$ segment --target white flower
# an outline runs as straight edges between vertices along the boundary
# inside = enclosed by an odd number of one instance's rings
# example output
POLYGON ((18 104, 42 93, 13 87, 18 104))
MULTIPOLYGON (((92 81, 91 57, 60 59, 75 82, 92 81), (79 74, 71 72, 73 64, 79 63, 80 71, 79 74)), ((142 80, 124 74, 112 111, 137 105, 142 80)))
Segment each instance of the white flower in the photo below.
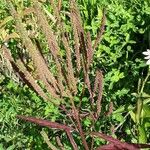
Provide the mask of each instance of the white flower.
POLYGON ((143 58, 148 60, 147 61, 146 64, 150 65, 150 49, 146 49, 148 50, 142 53, 147 56, 145 57, 143 58))

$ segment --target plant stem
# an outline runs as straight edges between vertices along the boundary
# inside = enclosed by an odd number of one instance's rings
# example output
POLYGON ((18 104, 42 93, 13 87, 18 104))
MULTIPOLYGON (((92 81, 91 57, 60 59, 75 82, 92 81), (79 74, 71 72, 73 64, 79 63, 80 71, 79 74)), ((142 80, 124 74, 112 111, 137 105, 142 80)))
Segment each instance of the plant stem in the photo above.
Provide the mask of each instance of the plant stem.
POLYGON ((147 81, 150 76, 150 66, 148 67, 148 71, 147 75, 142 83, 142 86, 141 83, 141 79, 139 80, 138 87, 138 97, 137 104, 136 109, 137 107, 135 118, 136 116, 135 120, 136 119, 137 128, 138 134, 138 141, 139 139, 140 133, 139 128, 141 124, 141 120, 140 119, 143 106, 143 93, 145 85, 147 81), (140 87, 141 84, 141 89, 140 87))
MULTIPOLYGON (((150 75, 150 66, 148 67, 148 72, 146 78, 144 80, 142 84, 142 86, 140 91, 140 94, 142 94, 144 89, 145 85, 150 75)), ((140 96, 141 96, 141 95, 140 96)))
POLYGON ((43 137, 45 142, 48 146, 48 147, 53 150, 57 150, 59 149, 55 147, 50 141, 45 131, 42 131, 40 132, 42 136, 43 137))
POLYGON ((82 143, 83 141, 83 145, 85 149, 85 150, 89 150, 89 148, 85 138, 84 133, 82 129, 82 124, 81 126, 80 120, 79 113, 74 103, 73 97, 70 97, 70 100, 72 105, 72 109, 74 113, 74 119, 76 120, 78 129, 79 129, 79 133, 81 137, 82 143))
POLYGON ((147 75, 143 82, 142 81, 141 89, 140 86, 141 80, 139 80, 138 87, 138 95, 137 106, 136 117, 136 121, 138 125, 140 122, 140 118, 143 105, 143 101, 142 96, 145 85, 150 75, 150 66, 149 66, 147 75))
POLYGON ((85 148, 85 150, 89 150, 89 148, 85 138, 84 133, 82 129, 81 122, 80 124, 79 114, 77 110, 78 109, 73 110, 75 111, 75 119, 76 119, 79 130, 80 135, 84 146, 85 148))

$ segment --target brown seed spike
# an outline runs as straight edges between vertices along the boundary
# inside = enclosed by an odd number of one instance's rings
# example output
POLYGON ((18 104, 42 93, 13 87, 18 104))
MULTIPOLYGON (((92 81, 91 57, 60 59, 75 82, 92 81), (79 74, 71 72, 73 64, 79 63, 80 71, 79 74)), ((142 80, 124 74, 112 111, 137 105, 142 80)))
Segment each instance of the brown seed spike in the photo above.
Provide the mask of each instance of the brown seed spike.
POLYGON ((58 6, 57 4, 58 10, 58 12, 60 12, 62 3, 62 0, 58 0, 58 6))
POLYGON ((98 73, 97 77, 98 75, 98 80, 97 78, 98 82, 98 92, 97 105, 97 117, 99 117, 101 110, 101 103, 102 97, 103 83, 103 78, 102 71, 99 70, 98 73))
POLYGON ((92 47, 92 43, 90 35, 90 32, 87 32, 87 70, 90 66, 91 61, 92 63, 94 51, 92 47))
POLYGON ((15 63, 14 60, 9 51, 6 47, 1 48, 3 49, 3 51, 5 58, 9 60, 12 65, 12 66, 15 71, 19 73, 20 77, 24 79, 24 82, 28 83, 26 84, 33 88, 36 93, 44 99, 46 100, 48 98, 41 88, 35 81, 30 73, 28 72, 22 62, 21 64, 21 61, 17 61, 19 62, 15 63))
POLYGON ((66 50, 66 55, 67 69, 67 75, 68 79, 67 79, 70 90, 74 93, 77 93, 77 85, 76 80, 74 76, 74 72, 72 62, 71 54, 71 50, 69 46, 69 41, 68 43, 67 35, 63 34, 62 37, 62 41, 66 50))
POLYGON ((77 66, 77 71, 79 72, 81 68, 81 58, 80 58, 81 56, 80 52, 83 53, 85 52, 81 52, 85 50, 84 34, 84 28, 83 30, 82 23, 80 13, 77 6, 75 2, 75 0, 70 0, 70 11, 71 9, 70 14, 71 22, 73 30, 75 45, 75 51, 77 66))
POLYGON ((101 26, 99 30, 94 44, 93 49, 95 50, 100 43, 102 39, 102 35, 103 35, 106 21, 106 11, 104 8, 103 13, 103 14, 101 22, 101 26))
POLYGON ((80 49, 79 39, 76 25, 75 24, 76 21, 75 21, 73 12, 71 12, 70 15, 71 22, 73 30, 74 40, 74 42, 75 46, 74 44, 75 50, 75 55, 76 59, 77 71, 79 72, 81 68, 80 52, 79 47, 80 49))
POLYGON ((60 92, 60 93, 62 96, 64 92, 63 79, 64 79, 62 74, 61 59, 59 55, 59 47, 57 42, 56 37, 53 32, 49 25, 45 15, 44 14, 41 8, 41 5, 39 3, 35 2, 34 1, 34 6, 33 6, 35 10, 36 14, 35 15, 37 16, 39 25, 40 26, 42 31, 45 35, 46 39, 48 43, 49 49, 52 54, 57 67, 58 74, 57 76, 58 84, 60 92))
POLYGON ((44 80, 48 77, 51 79, 49 80, 51 83, 55 88, 56 90, 57 86, 57 82, 56 80, 52 74, 49 70, 43 58, 40 53, 36 48, 34 44, 33 44, 31 40, 28 36, 27 31, 24 27, 22 22, 21 17, 17 12, 14 7, 10 0, 7 0, 9 7, 10 12, 13 17, 14 17, 16 25, 16 29, 21 39, 23 44, 28 51, 30 56, 32 59, 36 69, 38 75, 41 80, 44 80))
POLYGON ((98 85, 98 71, 97 69, 96 73, 94 85, 93 91, 93 95, 94 95, 97 89, 98 85))
POLYGON ((59 25, 61 20, 59 13, 61 5, 61 2, 58 2, 58 8, 56 5, 54 1, 55 0, 50 0, 50 2, 52 6, 54 14, 54 15, 57 19, 59 25))
POLYGON ((110 102, 109 107, 109 109, 107 113, 106 112, 106 116, 110 116, 112 114, 113 110, 113 102, 110 102))

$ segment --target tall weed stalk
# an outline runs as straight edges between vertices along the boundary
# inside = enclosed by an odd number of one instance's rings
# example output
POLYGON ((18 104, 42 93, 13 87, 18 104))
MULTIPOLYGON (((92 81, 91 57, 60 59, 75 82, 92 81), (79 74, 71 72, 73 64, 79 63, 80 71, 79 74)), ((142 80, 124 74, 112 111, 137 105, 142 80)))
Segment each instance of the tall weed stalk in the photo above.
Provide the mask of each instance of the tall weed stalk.
MULTIPOLYGON (((11 64, 13 68, 20 76, 21 80, 34 90, 39 96, 45 100, 52 102, 55 105, 67 116, 71 123, 66 124, 48 121, 49 120, 38 119, 34 117, 28 117, 20 115, 16 116, 20 119, 38 124, 46 127, 65 131, 74 150, 80 149, 74 138, 74 133, 78 134, 85 150, 91 150, 95 148, 93 143, 95 136, 102 138, 111 143, 103 147, 99 147, 96 149, 103 149, 110 148, 119 150, 120 149, 137 149, 140 147, 149 145, 135 145, 122 142, 113 138, 97 132, 95 132, 95 125, 101 114, 101 109, 103 85, 103 76, 102 71, 97 69, 95 76, 95 80, 94 85, 91 79, 91 65, 93 61, 93 55, 101 41, 103 36, 106 19, 106 10, 104 9, 99 29, 94 44, 92 42, 90 32, 85 33, 82 23, 80 12, 75 1, 76 0, 69 0, 70 5, 69 12, 66 13, 66 17, 70 19, 70 24, 72 29, 70 35, 67 31, 65 22, 61 19, 61 0, 57 2, 50 0, 53 11, 53 18, 56 19, 55 27, 51 28, 50 21, 43 10, 42 3, 37 1, 32 1, 32 7, 27 10, 24 10, 24 16, 17 11, 11 0, 6 0, 9 11, 15 22, 15 29, 22 44, 22 49, 25 49, 28 56, 33 62, 34 72, 30 71, 27 66, 26 62, 20 55, 17 59, 13 57, 8 47, 4 45, 2 46, 4 56, 11 64), (44 54, 39 48, 42 43, 37 43, 38 40, 36 36, 30 36, 24 24, 24 17, 25 15, 29 17, 34 16, 36 28, 35 32, 43 36, 49 51, 49 55, 52 57, 55 68, 53 71, 49 68, 50 65, 44 54), (92 119, 92 124, 85 133, 83 129, 82 122, 83 118, 81 114, 85 114, 92 119), (86 94, 90 96, 87 102, 90 106, 87 111, 82 108, 83 104, 82 97, 86 94), (83 86, 81 92, 78 89, 78 85, 81 80, 83 81, 83 86), (76 104, 75 97, 80 97, 80 102, 76 104), (92 144, 88 144, 87 140, 90 135, 92 144), (62 54, 62 49, 64 50, 64 54, 62 54)), ((48 140, 47 136, 43 132, 42 134, 45 138, 46 142, 53 149, 57 149, 48 140)), ((58 148, 61 144, 59 136, 59 141, 58 148)))

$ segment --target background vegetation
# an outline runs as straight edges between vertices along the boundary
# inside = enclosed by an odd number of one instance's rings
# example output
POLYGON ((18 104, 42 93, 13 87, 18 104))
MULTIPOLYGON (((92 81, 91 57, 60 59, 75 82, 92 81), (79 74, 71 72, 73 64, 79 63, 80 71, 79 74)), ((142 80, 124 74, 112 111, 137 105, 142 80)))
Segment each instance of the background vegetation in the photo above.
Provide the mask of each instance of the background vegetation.
MULTIPOLYGON (((150 48, 150 24, 150 2, 147 0, 103 0, 99 1, 93 0, 78 0, 78 5, 82 18, 85 31, 90 31, 93 44, 98 31, 102 17, 104 7, 106 10, 106 22, 104 34, 101 43, 94 53, 94 58, 92 64, 92 70, 91 74, 94 75, 94 73, 97 68, 103 71, 104 81, 104 85, 102 103, 102 109, 100 117, 96 125, 96 131, 100 131, 107 134, 110 134, 114 137, 123 141, 135 143, 150 143, 150 82, 149 77, 150 71, 143 58, 142 52, 150 48)), ((19 149, 24 149, 28 150, 33 149, 39 150, 48 148, 40 133, 41 131, 45 131, 49 135, 50 141, 55 145, 55 137, 61 133, 65 149, 70 150, 71 146, 65 134, 63 134, 59 131, 54 131, 50 129, 40 127, 30 123, 26 123, 17 119, 15 115, 20 114, 28 116, 33 116, 53 121, 62 122, 66 119, 65 117, 56 106, 49 102, 45 101, 41 98, 25 84, 20 81, 18 75, 15 74, 10 64, 4 59, 2 54, 0 54, 1 61, 0 66, 0 149, 14 150, 19 149)), ((0 1, 0 45, 7 44, 11 50, 13 57, 17 59, 18 55, 17 51, 20 49, 20 41, 12 39, 7 42, 8 35, 12 35, 12 38, 16 37, 14 22, 8 10, 8 4, 4 1, 0 1)), ((20 12, 31 5, 29 0, 14 0, 13 2, 18 12, 20 12)), ((51 5, 46 1, 42 3, 44 10, 48 17, 51 17, 52 11, 51 5)), ((63 14, 67 13, 69 9, 69 4, 67 0, 62 0, 62 8, 63 14)), ((83 127, 85 131, 91 124, 91 120, 89 118, 85 118, 82 123, 83 127)), ((46 55, 48 55, 48 51, 41 33, 39 38, 46 55)), ((97 146, 102 145, 107 142, 96 137, 95 144, 97 146)), ((69 33, 70 29, 67 17, 62 16, 62 17, 66 24, 66 28, 69 33)), ((89 108, 87 102, 89 98, 88 94, 81 99, 86 103, 85 109, 89 108)), ((81 91, 83 81, 80 79, 78 86, 78 90, 81 91)), ((51 57, 47 59, 52 63, 51 67, 52 71, 55 70, 51 57)), ((29 32, 32 25, 30 18, 27 27, 29 32)), ((33 71, 32 62, 28 62, 28 66, 32 72, 33 71)), ((75 141, 80 145, 80 140, 77 136, 75 141)), ((49 24, 54 27, 55 20, 49 24)), ((93 77, 90 82, 94 82, 93 77)), ((78 97, 76 97, 76 101, 78 102, 78 97)), ((30 33, 35 35, 37 33, 30 33)), ((70 41, 71 44, 74 41, 70 41)))

